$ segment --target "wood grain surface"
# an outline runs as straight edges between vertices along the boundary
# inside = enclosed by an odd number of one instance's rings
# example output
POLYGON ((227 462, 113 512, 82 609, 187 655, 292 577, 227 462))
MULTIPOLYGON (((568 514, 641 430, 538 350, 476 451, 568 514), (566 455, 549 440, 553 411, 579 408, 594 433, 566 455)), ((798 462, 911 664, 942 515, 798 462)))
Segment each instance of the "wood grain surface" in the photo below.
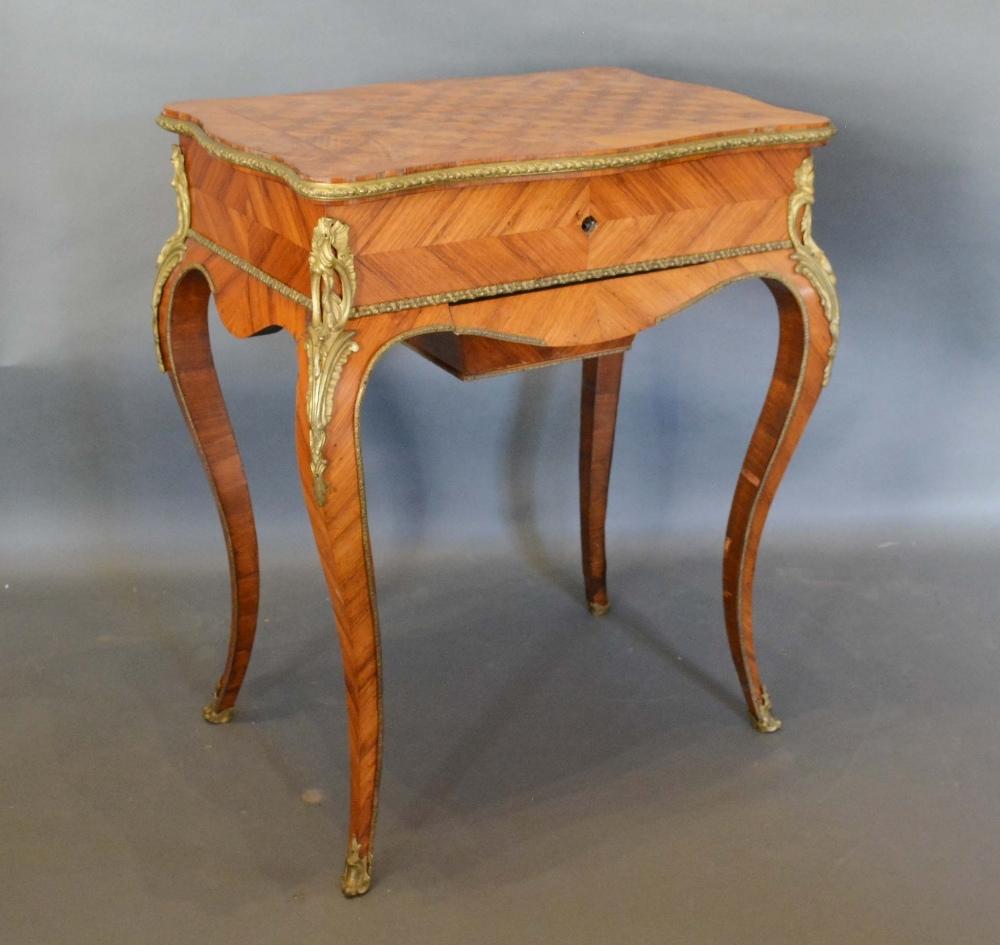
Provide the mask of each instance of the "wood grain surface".
POLYGON ((207 722, 229 722, 250 660, 257 625, 259 594, 258 545, 250 495, 243 465, 218 380, 211 351, 207 320, 210 283, 201 269, 185 267, 177 270, 167 288, 165 305, 161 307, 166 364, 179 405, 201 459, 217 506, 229 556, 231 593, 231 622, 228 649, 224 668, 210 703, 202 711, 207 722))
POLYGON ((361 307, 435 294, 780 240, 787 237, 786 207, 794 173, 807 151, 800 147, 722 155, 625 172, 564 179, 508 182, 429 190, 338 204, 335 210, 297 194, 277 179, 231 166, 186 138, 182 140, 192 197, 192 229, 302 294, 309 295, 308 251, 316 221, 331 213, 349 225, 358 278, 356 304, 361 307), (589 233, 582 226, 588 216, 597 224, 589 233))
POLYGON ((606 578, 605 525, 615 429, 624 355, 618 353, 584 360, 582 368, 581 419, 579 462, 580 513, 582 559, 586 598, 591 612, 597 617, 606 614, 609 608, 606 578))
POLYGON ((609 343, 563 347, 531 345, 475 335, 460 335, 449 332, 418 336, 406 341, 407 346, 421 354, 433 363, 462 380, 474 380, 581 358, 590 358, 606 352, 617 352, 631 344, 631 339, 617 339, 609 343))
MULTIPOLYGON (((359 335, 359 351, 347 360, 338 385, 333 414, 327 429, 325 453, 328 462, 326 503, 319 505, 313 489, 306 409, 307 365, 303 346, 299 346, 299 378, 296 401, 296 446, 304 496, 331 599, 340 642, 347 696, 349 749, 351 762, 349 843, 356 843, 359 857, 370 866, 372 853, 382 752, 381 658, 375 592, 375 579, 367 523, 360 435, 360 412, 369 372, 389 346, 415 333, 447 328, 447 309, 443 307, 409 310, 395 320, 368 319, 359 335)), ((367 882, 359 883, 345 872, 341 886, 348 896, 366 892, 367 882)))
POLYGON ((165 107, 162 114, 197 124, 212 138, 224 144, 281 161, 309 180, 328 182, 369 180, 431 169, 485 163, 615 153, 709 137, 762 131, 825 128, 830 122, 822 116, 769 105, 737 93, 650 76, 623 68, 589 68, 521 75, 386 84, 288 95, 174 102, 165 107))
POLYGON ((770 698, 760 678, 754 643, 753 624, 753 589, 759 543, 771 503, 820 394, 829 357, 831 338, 829 324, 814 287, 793 265, 784 264, 773 277, 763 278, 777 301, 779 320, 779 343, 772 380, 750 442, 737 483, 726 531, 723 560, 723 595, 729 646, 752 721, 760 731, 774 731, 782 724, 772 716, 770 698))

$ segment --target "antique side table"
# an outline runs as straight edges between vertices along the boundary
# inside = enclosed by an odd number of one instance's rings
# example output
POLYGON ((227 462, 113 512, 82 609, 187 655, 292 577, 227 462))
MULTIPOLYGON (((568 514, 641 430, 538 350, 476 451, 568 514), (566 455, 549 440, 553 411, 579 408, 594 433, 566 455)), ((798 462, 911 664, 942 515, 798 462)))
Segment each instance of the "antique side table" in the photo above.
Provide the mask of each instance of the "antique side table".
POLYGON ((229 722, 250 659, 258 608, 258 547, 247 482, 212 360, 206 319, 210 293, 228 330, 240 338, 286 329, 298 343, 296 440, 303 490, 333 605, 346 680, 350 751, 350 829, 342 889, 349 896, 364 893, 370 885, 382 738, 379 636, 363 483, 359 419, 364 388, 379 357, 400 341, 464 380, 576 358, 583 362, 580 470, 582 547, 586 597, 595 615, 606 611, 604 519, 623 354, 637 334, 730 282, 762 278, 776 299, 780 327, 775 371, 739 477, 724 542, 723 595, 729 645, 752 721, 765 733, 779 728, 754 658, 751 593, 758 545, 770 503, 829 372, 837 345, 839 316, 833 271, 811 234, 814 193, 811 151, 835 133, 827 118, 771 106, 734 93, 654 78, 628 70, 598 68, 517 76, 385 85, 317 93, 176 103, 165 108, 157 122, 180 137, 172 152, 179 225, 160 253, 152 300, 154 341, 161 368, 168 373, 217 500, 231 565, 232 617, 227 661, 205 719, 229 722))

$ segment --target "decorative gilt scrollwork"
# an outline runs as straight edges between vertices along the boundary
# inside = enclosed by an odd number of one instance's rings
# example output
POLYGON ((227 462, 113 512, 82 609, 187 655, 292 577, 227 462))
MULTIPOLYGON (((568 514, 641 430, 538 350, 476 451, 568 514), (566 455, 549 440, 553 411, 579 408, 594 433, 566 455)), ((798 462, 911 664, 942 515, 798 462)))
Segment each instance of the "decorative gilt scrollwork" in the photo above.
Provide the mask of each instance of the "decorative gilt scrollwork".
POLYGON ((158 330, 158 314, 159 304, 163 289, 170 275, 182 259, 191 222, 191 206, 183 152, 180 146, 175 144, 172 148, 171 160, 173 167, 173 177, 171 183, 176 195, 177 212, 178 222, 176 231, 165 242, 157 258, 157 270, 152 295, 152 327, 155 350, 159 369, 165 371, 158 330))
POLYGON ((351 353, 358 351, 358 346, 353 340, 354 332, 346 330, 345 326, 351 314, 356 284, 355 268, 349 244, 349 226, 328 216, 319 220, 314 230, 309 261, 311 276, 311 319, 305 339, 308 376, 307 391, 307 415, 309 424, 310 463, 315 501, 322 506, 327 498, 324 476, 327 465, 325 450, 327 428, 333 413, 335 389, 345 362, 351 353))
POLYGON ((356 837, 352 836, 343 874, 341 880, 342 891, 346 896, 351 897, 362 895, 369 890, 371 880, 372 854, 361 856, 361 847, 356 837))
POLYGON ((805 276, 816 291, 830 326, 830 341, 829 360, 823 373, 823 387, 830 383, 830 374, 840 337, 840 301, 837 297, 837 280, 829 260, 813 239, 812 230, 812 208, 816 200, 816 173, 811 156, 807 157, 799 166, 795 173, 795 188, 788 200, 788 234, 792 241, 792 257, 795 261, 795 271, 805 276))
POLYGON ((828 383, 839 341, 840 314, 835 275, 827 257, 812 237, 812 209, 815 199, 813 158, 809 156, 804 160, 794 174, 795 188, 788 201, 788 228, 793 247, 792 256, 796 263, 796 271, 805 276, 817 292, 829 323, 831 343, 828 353, 829 358, 822 382, 825 387, 828 383))

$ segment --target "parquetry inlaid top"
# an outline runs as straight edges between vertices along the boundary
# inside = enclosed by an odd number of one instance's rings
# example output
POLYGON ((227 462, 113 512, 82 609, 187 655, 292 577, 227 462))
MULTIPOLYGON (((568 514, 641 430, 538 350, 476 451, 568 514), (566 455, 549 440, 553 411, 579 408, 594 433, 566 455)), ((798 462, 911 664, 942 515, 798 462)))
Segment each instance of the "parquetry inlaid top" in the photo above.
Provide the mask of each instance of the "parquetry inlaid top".
POLYGON ((164 108, 164 117, 194 123, 214 142, 281 162, 308 181, 341 183, 399 176, 439 168, 633 152, 700 139, 759 133, 830 128, 828 119, 818 115, 776 107, 736 93, 654 77, 626 69, 592 68, 511 76, 375 85, 339 90, 275 96, 178 102, 164 108))

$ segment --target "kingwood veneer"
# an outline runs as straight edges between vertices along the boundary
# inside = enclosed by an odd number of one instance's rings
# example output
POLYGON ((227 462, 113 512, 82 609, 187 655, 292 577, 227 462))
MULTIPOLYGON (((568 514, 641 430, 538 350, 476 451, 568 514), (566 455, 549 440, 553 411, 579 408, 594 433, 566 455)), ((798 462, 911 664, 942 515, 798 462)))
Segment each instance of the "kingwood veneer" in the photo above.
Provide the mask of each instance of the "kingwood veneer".
POLYGON ((210 354, 206 316, 210 292, 226 327, 240 338, 285 328, 298 343, 296 440, 304 494, 333 603, 346 677, 351 769, 350 833, 342 887, 349 897, 369 889, 381 751, 381 684, 374 579, 367 529, 358 422, 366 382, 380 355, 400 341, 463 379, 577 358, 583 359, 580 466, 581 530, 586 597, 593 614, 607 611, 604 524, 623 353, 638 333, 729 282, 764 279, 777 301, 780 327, 776 368, 737 483, 724 546, 723 591, 729 644, 751 718, 761 732, 779 728, 754 658, 751 594, 758 544, 772 498, 828 375, 837 343, 839 316, 832 269, 811 236, 812 151, 834 133, 824 117, 769 106, 737 94, 608 68, 530 75, 391 85, 298 95, 178 103, 165 108, 158 123, 181 137, 172 154, 179 226, 162 250, 153 294, 154 336, 161 367, 168 372, 216 496, 230 556, 233 594, 229 655, 205 719, 229 722, 252 650, 258 603, 257 545, 249 490, 210 354))

